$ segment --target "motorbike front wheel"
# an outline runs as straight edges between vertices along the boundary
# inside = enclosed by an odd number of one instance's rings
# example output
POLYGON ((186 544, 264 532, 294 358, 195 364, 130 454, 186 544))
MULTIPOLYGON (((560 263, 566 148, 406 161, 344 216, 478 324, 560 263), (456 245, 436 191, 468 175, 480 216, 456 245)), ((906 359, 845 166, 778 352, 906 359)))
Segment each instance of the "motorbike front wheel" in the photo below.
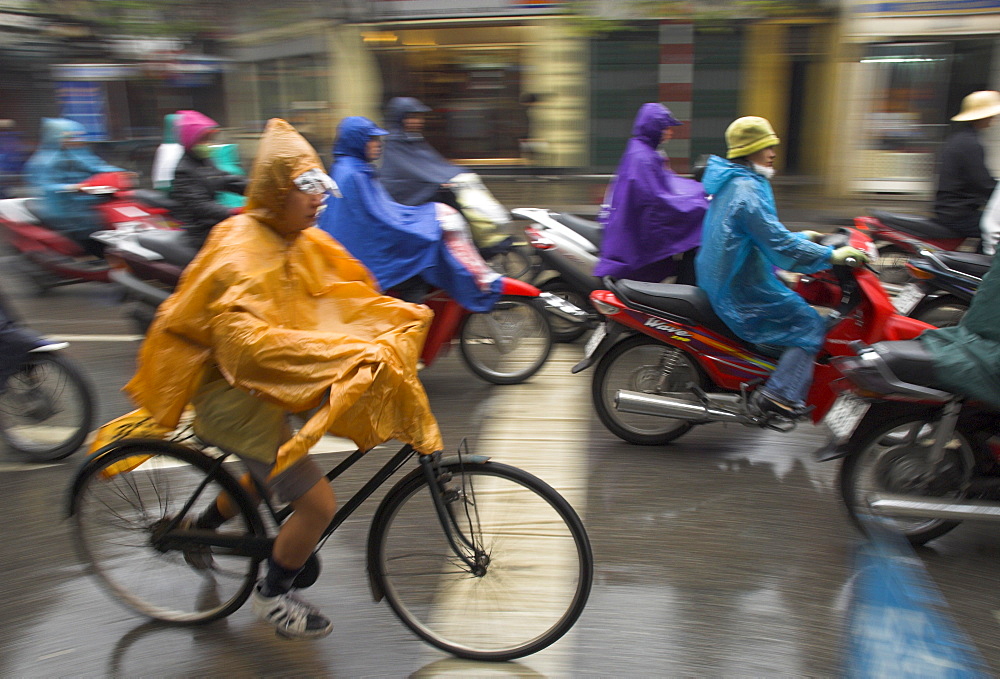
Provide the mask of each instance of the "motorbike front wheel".
POLYGON ((635 335, 613 346, 598 363, 592 386, 592 396, 595 409, 602 423, 614 434, 627 442, 640 445, 663 445, 688 432, 694 425, 681 419, 621 412, 615 408, 615 395, 620 389, 652 394, 687 392, 689 383, 704 389, 706 381, 698 367, 685 352, 643 335, 635 335))
POLYGON ((513 296, 503 296, 490 312, 470 314, 464 321, 460 334, 460 349, 465 362, 474 373, 486 381, 496 384, 516 384, 524 381, 536 373, 547 360, 553 344, 551 330, 544 312, 536 303, 536 298, 513 296))
MULTIPOLYGON (((851 444, 851 451, 844 460, 840 472, 840 486, 842 498, 853 521, 864 531, 864 523, 860 517, 871 515, 868 502, 870 496, 879 493, 927 498, 965 499, 968 494, 966 490, 972 471, 974 457, 968 438, 961 430, 955 430, 951 441, 945 444, 944 459, 936 465, 931 458, 936 423, 926 411, 897 417, 851 444)), ((960 522, 939 519, 892 517, 895 525, 913 545, 921 545, 952 530, 960 522)))
POLYGON ((94 411, 93 391, 77 366, 67 358, 57 353, 32 353, 7 381, 6 388, 0 394, 0 438, 14 451, 35 461, 48 461, 66 458, 82 445, 93 425, 94 411))

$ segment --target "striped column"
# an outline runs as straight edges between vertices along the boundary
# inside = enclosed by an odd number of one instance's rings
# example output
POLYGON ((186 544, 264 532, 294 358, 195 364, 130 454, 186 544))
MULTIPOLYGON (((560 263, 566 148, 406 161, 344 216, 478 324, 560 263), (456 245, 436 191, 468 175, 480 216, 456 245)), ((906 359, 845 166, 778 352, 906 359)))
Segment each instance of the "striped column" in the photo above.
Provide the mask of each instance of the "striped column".
POLYGON ((689 171, 691 160, 691 130, 694 60, 694 37, 693 22, 685 20, 661 20, 659 30, 659 101, 669 108, 677 119, 685 124, 675 129, 674 136, 667 146, 667 151, 671 159, 671 167, 675 172, 684 173, 689 171))

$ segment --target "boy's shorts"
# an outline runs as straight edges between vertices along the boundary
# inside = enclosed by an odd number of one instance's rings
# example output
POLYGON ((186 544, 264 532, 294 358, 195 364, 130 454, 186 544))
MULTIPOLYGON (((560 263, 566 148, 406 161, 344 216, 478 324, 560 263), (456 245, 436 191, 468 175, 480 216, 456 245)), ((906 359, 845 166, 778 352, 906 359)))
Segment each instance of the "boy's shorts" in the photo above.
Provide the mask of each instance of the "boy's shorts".
POLYGON ((290 503, 301 497, 323 478, 324 474, 312 458, 307 454, 274 478, 268 479, 274 465, 247 458, 241 459, 257 482, 274 494, 279 502, 290 503))

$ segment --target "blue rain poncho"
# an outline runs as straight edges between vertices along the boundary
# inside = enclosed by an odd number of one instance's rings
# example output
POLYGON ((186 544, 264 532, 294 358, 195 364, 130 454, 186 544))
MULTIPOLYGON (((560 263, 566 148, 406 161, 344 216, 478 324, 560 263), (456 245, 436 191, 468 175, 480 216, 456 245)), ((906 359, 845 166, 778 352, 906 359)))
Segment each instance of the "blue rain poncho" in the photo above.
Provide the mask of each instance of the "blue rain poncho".
POLYGON ((778 220, 770 182, 746 166, 712 155, 702 181, 706 190, 712 197, 704 222, 701 247, 696 259, 697 284, 705 290, 715 311, 732 331, 747 342, 783 347, 796 346, 813 352, 821 348, 825 335, 825 323, 819 314, 775 275, 774 267, 794 272, 809 273, 829 268, 832 248, 814 243, 801 234, 789 232, 778 220))
POLYGON ((703 219, 708 202, 702 184, 694 180, 681 177, 665 167, 665 160, 657 151, 665 128, 680 124, 667 108, 657 103, 648 103, 639 108, 625 152, 621 158, 615 179, 609 189, 606 210, 599 218, 605 228, 599 261, 593 271, 596 276, 611 276, 650 282, 658 282, 676 273, 677 268, 673 256, 695 248, 700 244, 703 219))
POLYGON ((432 285, 445 290, 463 307, 474 312, 490 311, 501 296, 502 278, 494 275, 484 276, 480 268, 475 272, 458 260, 452 250, 460 253, 474 270, 478 263, 485 267, 472 248, 451 248, 438 219, 439 204, 433 203, 417 206, 404 206, 393 201, 376 178, 374 167, 366 160, 366 145, 371 136, 383 133, 371 120, 356 116, 343 119, 338 129, 338 137, 333 149, 334 163, 331 173, 342 196, 330 196, 318 224, 367 266, 385 291, 415 276, 419 276, 432 285))
POLYGON ((71 189, 76 185, 99 173, 123 171, 107 163, 85 147, 63 147, 63 139, 84 136, 85 128, 73 120, 45 118, 42 123, 41 143, 25 166, 28 181, 43 200, 37 209, 38 215, 48 226, 75 236, 87 235, 104 227, 94 207, 101 198, 71 189))

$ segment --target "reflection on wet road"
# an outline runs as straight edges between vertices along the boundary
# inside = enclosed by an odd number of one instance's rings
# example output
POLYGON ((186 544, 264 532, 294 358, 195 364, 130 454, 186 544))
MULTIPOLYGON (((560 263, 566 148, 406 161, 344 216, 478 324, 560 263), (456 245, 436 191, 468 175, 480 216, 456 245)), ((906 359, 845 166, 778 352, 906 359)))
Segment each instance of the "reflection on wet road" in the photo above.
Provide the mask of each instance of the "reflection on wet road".
MULTIPOLYGON (((66 487, 83 454, 56 465, 33 466, 0 452, 0 526, 6 542, 0 561, 5 578, 0 613, 0 676, 135 675, 515 676, 784 675, 829 676, 843 672, 859 539, 840 505, 835 484, 837 463, 815 463, 810 452, 823 442, 823 432, 808 425, 788 434, 719 425, 696 428, 667 447, 637 447, 617 440, 595 419, 590 402, 590 374, 568 375, 568 368, 583 349, 579 343, 560 347, 541 374, 523 386, 491 387, 468 373, 455 352, 421 373, 450 448, 467 436, 472 450, 528 470, 560 489, 583 516, 595 551, 596 577, 590 603, 572 632, 550 649, 512 664, 485 666, 452 659, 424 644, 398 622, 386 605, 372 603, 365 568, 365 541, 372 512, 384 489, 338 530, 322 551, 323 574, 306 596, 335 620, 334 635, 315 643, 284 642, 254 620, 247 606, 221 622, 188 628, 153 625, 107 598, 85 574, 73 550, 63 504, 66 487)), ((956 622, 994 673, 1000 670, 1000 643, 996 642, 1000 594, 994 586, 1000 571, 1000 539, 986 526, 966 525, 916 552, 956 622)), ((16 290, 18 306, 36 328, 52 334, 131 335, 111 295, 94 287, 74 286, 38 299, 16 290)), ((136 342, 81 338, 70 349, 98 386, 101 418, 105 421, 130 409, 119 390, 132 371, 136 342)), ((336 485, 343 497, 385 460, 388 449, 373 453, 336 485)), ((343 458, 344 444, 329 440, 318 457, 325 467, 343 458)))

